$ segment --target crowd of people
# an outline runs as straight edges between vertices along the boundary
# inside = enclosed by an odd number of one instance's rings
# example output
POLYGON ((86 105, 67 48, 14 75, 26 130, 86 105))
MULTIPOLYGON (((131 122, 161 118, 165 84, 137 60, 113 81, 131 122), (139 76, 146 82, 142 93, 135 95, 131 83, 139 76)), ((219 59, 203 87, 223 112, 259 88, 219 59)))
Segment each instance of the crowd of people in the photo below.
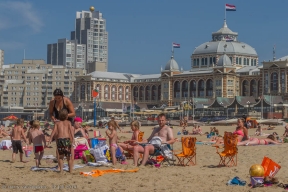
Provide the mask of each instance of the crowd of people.
MULTIPOLYGON (((59 89, 54 90, 54 99, 50 100, 49 110, 51 119, 54 123, 54 127, 50 136, 46 131, 46 129, 42 130, 40 127, 40 122, 37 120, 31 121, 24 126, 24 119, 17 119, 15 127, 9 131, 5 131, 2 125, 0 129, 0 137, 6 137, 10 135, 13 149, 12 158, 12 162, 15 162, 17 153, 20 152, 20 161, 23 162, 23 153, 22 142, 26 143, 27 146, 33 144, 33 149, 35 156, 35 163, 38 168, 41 164, 41 160, 43 156, 45 148, 49 147, 53 141, 56 141, 56 154, 58 162, 59 171, 63 172, 63 161, 66 156, 69 166, 69 170, 71 173, 74 162, 74 150, 77 145, 81 144, 86 145, 89 150, 90 145, 87 141, 89 138, 89 134, 88 130, 82 127, 82 119, 79 117, 75 117, 75 111, 71 102, 68 98, 64 97, 63 92, 59 89)), ((117 134, 117 128, 121 132, 123 131, 113 117, 108 123, 108 129, 104 132, 109 141, 109 146, 113 164, 117 164, 116 153, 117 149, 119 148, 125 160, 124 152, 127 151, 133 154, 133 164, 136 166, 145 166, 150 155, 153 154, 157 147, 154 143, 155 139, 160 139, 161 144, 173 144, 178 140, 174 137, 172 128, 168 126, 165 114, 158 114, 158 125, 153 130, 150 136, 142 141, 138 141, 140 130, 140 121, 131 121, 131 127, 132 139, 120 143, 117 134), (141 163, 138 164, 140 154, 143 154, 141 163)), ((239 146, 244 145, 255 145, 282 144, 277 133, 269 134, 267 138, 249 137, 247 126, 245 119, 239 118, 237 121, 237 126, 233 134, 237 135, 239 146)), ((194 126, 190 133, 188 130, 188 120, 184 118, 180 123, 183 135, 203 135, 200 125, 194 126)), ((208 135, 213 136, 210 140, 216 144, 213 145, 219 145, 223 144, 223 137, 219 135, 219 130, 215 127, 211 127, 208 135)), ((255 136, 264 136, 260 125, 255 131, 255 136)), ((283 135, 285 138, 288 134, 288 126, 285 126, 285 131, 283 135)), ((127 162, 123 161, 121 162, 124 164, 127 162)))

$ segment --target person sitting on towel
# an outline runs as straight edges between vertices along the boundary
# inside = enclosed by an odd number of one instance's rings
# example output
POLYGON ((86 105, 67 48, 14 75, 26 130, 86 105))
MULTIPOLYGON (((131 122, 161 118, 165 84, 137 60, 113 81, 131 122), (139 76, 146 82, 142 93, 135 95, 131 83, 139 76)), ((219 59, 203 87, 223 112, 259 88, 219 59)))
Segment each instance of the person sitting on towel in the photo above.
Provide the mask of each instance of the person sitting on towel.
POLYGON ((151 141, 153 137, 160 137, 162 141, 162 143, 173 144, 176 140, 173 135, 173 133, 172 129, 168 126, 166 124, 166 117, 164 113, 162 113, 158 115, 158 122, 159 126, 156 127, 153 131, 149 138, 146 140, 142 140, 144 141, 140 143, 138 142, 134 142, 139 145, 134 146, 134 156, 133 154, 134 160, 134 165, 137 166, 138 159, 139 157, 139 153, 143 153, 143 157, 142 162, 140 166, 145 166, 150 154, 153 154, 155 149, 155 147, 151 144, 143 144, 151 141))

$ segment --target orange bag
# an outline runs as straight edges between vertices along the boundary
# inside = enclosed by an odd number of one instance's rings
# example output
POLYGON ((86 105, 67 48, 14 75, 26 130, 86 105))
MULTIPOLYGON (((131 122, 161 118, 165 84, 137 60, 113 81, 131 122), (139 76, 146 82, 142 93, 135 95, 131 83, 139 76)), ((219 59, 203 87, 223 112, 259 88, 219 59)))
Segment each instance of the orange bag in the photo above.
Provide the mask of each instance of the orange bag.
POLYGON ((276 175, 281 168, 281 166, 269 158, 268 157, 264 157, 261 165, 263 166, 264 170, 264 177, 268 176, 273 177, 276 175))

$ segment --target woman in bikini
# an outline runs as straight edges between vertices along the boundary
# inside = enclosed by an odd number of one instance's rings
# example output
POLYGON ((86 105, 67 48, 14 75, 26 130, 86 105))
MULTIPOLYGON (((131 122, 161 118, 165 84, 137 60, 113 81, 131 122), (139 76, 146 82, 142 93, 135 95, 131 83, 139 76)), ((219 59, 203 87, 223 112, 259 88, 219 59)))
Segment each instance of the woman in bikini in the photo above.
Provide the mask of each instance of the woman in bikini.
MULTIPOLYGON (((238 139, 238 142, 242 142, 241 141, 249 139, 248 132, 247 128, 244 126, 245 120, 244 118, 239 118, 237 121, 237 125, 236 130, 232 133, 235 134, 236 134, 238 139)), ((217 145, 225 143, 224 142, 224 141, 222 137, 217 137, 216 142, 217 143, 213 144, 213 146, 217 146, 217 145)))
POLYGON ((53 122, 59 121, 59 111, 62 109, 66 109, 68 112, 68 119, 71 123, 73 126, 73 119, 75 116, 75 111, 72 103, 69 98, 65 97, 62 91, 63 90, 56 88, 53 93, 54 97, 55 98, 51 100, 49 106, 49 111, 50 117, 53 122))
POLYGON ((252 145, 261 145, 276 144, 280 144, 282 143, 278 142, 274 136, 275 135, 270 135, 266 138, 252 138, 248 140, 240 142, 239 141, 237 145, 240 146, 242 146, 247 145, 245 146, 252 145))

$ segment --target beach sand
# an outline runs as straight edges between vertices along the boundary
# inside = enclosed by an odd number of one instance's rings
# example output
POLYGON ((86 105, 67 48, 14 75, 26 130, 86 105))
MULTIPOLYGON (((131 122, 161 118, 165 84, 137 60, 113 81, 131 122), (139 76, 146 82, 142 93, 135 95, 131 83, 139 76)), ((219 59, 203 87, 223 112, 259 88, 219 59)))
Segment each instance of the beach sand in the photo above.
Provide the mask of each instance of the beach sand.
MULTIPOLYGON (((0 151, 0 157, 1 173, 0 182, 1 191, 35 191, 32 189, 38 187, 37 191, 94 191, 134 191, 174 191, 198 191, 202 192, 221 191, 285 191, 284 189, 276 186, 251 189, 248 185, 244 186, 226 186, 228 180, 236 176, 250 184, 249 168, 252 164, 261 164, 263 157, 266 156, 283 166, 276 176, 281 183, 288 183, 288 177, 285 173, 288 169, 288 159, 285 158, 287 150, 287 143, 281 145, 257 146, 240 146, 238 156, 238 165, 235 167, 225 167, 215 168, 218 164, 220 160, 215 148, 210 145, 197 145, 197 164, 193 166, 182 167, 178 166, 162 166, 158 168, 148 166, 135 173, 116 173, 108 174, 95 178, 89 176, 85 177, 79 174, 83 171, 90 171, 96 169, 104 170, 110 168, 106 167, 86 167, 74 170, 72 174, 66 172, 62 175, 56 172, 48 171, 43 171, 37 172, 29 170, 35 164, 33 159, 34 155, 24 159, 30 161, 26 163, 19 162, 19 155, 17 155, 17 163, 10 163, 12 151, 10 150, 0 151), (25 190, 16 187, 26 187, 25 190)), ((222 136, 225 131, 231 131, 235 130, 235 126, 217 126, 222 136)), ((132 160, 128 160, 129 165, 123 165, 119 164, 115 166, 116 168, 127 169, 133 169, 132 160)), ((263 133, 271 133, 275 130, 281 136, 284 131, 283 126, 278 126, 272 131, 264 130, 263 133)), ((132 133, 117 133, 122 141, 131 138, 132 133)), ((52 143, 53 148, 45 149, 45 155, 55 155, 55 142, 52 143)), ((152 131, 152 127, 142 127, 141 130, 145 132, 144 138, 148 137, 152 131)), ((51 167, 56 166, 55 162, 49 165, 42 159, 42 167, 51 167)), ((176 135, 180 128, 174 126, 174 136, 180 139, 181 135, 176 135)), ((208 141, 205 135, 201 136, 196 136, 198 141, 208 141)), ((175 150, 181 150, 181 143, 177 142, 173 146, 175 150)), ((203 132, 210 132, 210 126, 202 126, 203 132)), ((249 129, 249 135, 253 135, 256 129, 249 129)), ((81 160, 75 160, 75 164, 81 164, 81 160)), ((103 136, 105 129, 100 129, 103 136)), ((187 128, 191 133, 192 126, 187 128)), ((127 126, 125 130, 131 130, 127 126)), ((94 132, 90 132, 91 137, 94 132)))

